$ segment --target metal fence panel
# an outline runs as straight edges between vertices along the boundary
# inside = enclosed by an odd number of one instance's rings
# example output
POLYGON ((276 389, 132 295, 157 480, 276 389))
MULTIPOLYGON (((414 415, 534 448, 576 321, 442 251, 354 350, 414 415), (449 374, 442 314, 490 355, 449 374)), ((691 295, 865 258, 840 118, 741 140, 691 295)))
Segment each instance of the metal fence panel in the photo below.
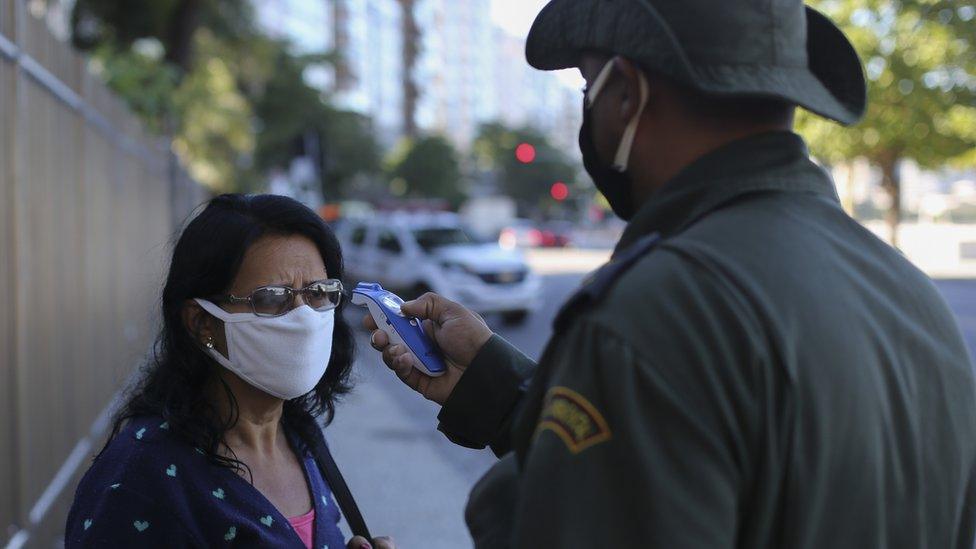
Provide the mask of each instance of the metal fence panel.
POLYGON ((147 136, 119 100, 85 70, 85 60, 49 34, 43 23, 28 16, 19 0, 0 0, 0 289, 0 370, 0 543, 13 536, 11 545, 49 547, 59 539, 75 484, 104 439, 104 423, 95 423, 120 387, 143 358, 157 330, 156 307, 170 241, 179 223, 205 195, 175 164, 167 147, 147 136))
MULTIPOLYGON (((13 211, 13 188, 5 183, 12 179, 13 173, 11 153, 11 141, 13 137, 13 125, 15 73, 10 64, 0 61, 0 180, 5 182, 0 188, 0 288, 13 288, 14 269, 13 230, 14 226, 13 211)), ((17 450, 13 442, 15 421, 14 417, 15 392, 13 334, 14 293, 10 291, 1 291, 0 296, 0 442, 0 471, 13 471, 16 464, 15 458, 17 450)), ((18 498, 12 474, 0 474, 0 526, 5 527, 13 522, 18 498)))

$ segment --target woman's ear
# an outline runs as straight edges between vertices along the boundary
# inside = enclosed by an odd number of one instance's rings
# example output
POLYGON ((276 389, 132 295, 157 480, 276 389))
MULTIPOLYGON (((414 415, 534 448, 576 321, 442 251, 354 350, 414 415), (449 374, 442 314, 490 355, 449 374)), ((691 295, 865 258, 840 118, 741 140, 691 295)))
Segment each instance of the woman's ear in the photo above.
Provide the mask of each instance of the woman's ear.
POLYGON ((200 344, 205 346, 208 341, 213 341, 216 332, 212 316, 208 313, 194 300, 187 300, 184 304, 182 311, 182 318, 184 326, 192 338, 200 344))

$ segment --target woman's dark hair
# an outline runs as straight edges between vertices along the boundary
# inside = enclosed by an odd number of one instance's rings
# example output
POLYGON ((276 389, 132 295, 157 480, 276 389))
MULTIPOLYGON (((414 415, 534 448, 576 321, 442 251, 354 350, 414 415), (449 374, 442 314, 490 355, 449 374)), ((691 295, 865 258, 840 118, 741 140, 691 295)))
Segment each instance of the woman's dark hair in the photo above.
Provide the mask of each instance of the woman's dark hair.
MULTIPOLYGON (((329 277, 342 279, 344 272, 340 246, 333 232, 312 210, 290 198, 278 196, 225 194, 212 199, 203 211, 186 226, 175 247, 162 298, 162 329, 153 354, 138 384, 115 415, 112 436, 117 435, 127 421, 140 416, 161 416, 169 425, 170 432, 205 453, 213 463, 240 470, 243 463, 220 455, 219 448, 225 434, 238 420, 238 408, 230 388, 216 374, 220 366, 203 351, 199 342, 184 325, 182 311, 188 300, 227 293, 243 261, 246 251, 257 241, 266 235, 304 236, 313 242, 322 256, 329 277), (221 417, 207 390, 216 382, 220 382, 231 404, 232 417, 221 417)), ((314 418, 323 417, 328 424, 334 416, 336 397, 349 390, 348 380, 355 347, 352 331, 341 315, 344 301, 336 311, 331 358, 325 374, 313 390, 304 396, 284 402, 283 419, 306 440, 304 429, 317 428, 314 418)))

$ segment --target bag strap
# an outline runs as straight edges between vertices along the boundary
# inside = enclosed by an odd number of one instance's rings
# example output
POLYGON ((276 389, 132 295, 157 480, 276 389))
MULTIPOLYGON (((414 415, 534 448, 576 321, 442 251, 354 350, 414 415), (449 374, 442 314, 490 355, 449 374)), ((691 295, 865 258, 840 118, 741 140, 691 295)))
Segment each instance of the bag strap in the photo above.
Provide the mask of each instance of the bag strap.
POLYGON ((361 536, 371 541, 373 539, 359 508, 332 455, 328 448, 319 425, 313 421, 314 428, 310 430, 312 451, 316 462, 331 490, 354 535, 361 536))

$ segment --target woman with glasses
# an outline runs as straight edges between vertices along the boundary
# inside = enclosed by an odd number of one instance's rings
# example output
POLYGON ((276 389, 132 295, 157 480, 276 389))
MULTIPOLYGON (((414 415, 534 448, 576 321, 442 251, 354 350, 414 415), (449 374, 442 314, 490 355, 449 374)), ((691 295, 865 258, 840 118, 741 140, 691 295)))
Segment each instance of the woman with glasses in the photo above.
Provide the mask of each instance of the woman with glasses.
MULTIPOLYGON (((342 252, 333 233, 315 213, 292 199, 275 196, 224 195, 216 198, 185 228, 175 248, 162 299, 162 331, 152 360, 116 415, 113 434, 80 483, 67 522, 66 547, 294 547, 339 549, 348 545, 338 527, 342 509, 349 514, 347 492, 324 443, 318 422, 329 423, 334 415, 336 397, 347 391, 354 346, 351 330, 343 318, 342 252)), ((358 536, 349 541, 348 548, 393 547, 387 538, 369 541, 358 536)))

